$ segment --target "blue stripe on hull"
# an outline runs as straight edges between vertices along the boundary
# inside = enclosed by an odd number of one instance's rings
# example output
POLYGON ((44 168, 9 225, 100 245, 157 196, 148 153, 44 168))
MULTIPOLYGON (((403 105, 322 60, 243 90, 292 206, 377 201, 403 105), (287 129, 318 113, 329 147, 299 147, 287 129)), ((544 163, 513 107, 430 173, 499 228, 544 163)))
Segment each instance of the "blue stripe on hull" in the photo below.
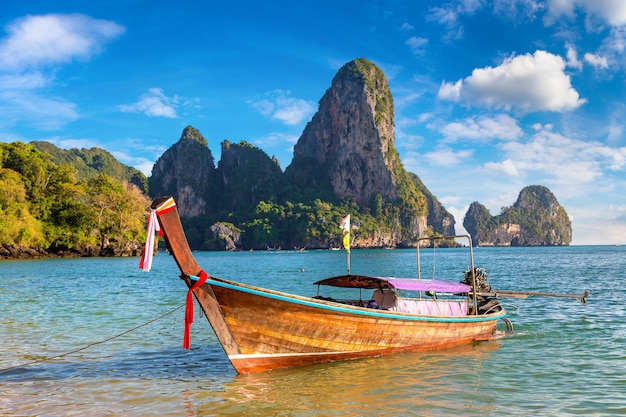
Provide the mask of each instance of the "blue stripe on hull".
MULTIPOLYGON (((247 286, 241 286, 214 280, 210 278, 206 280, 206 284, 217 286, 282 301, 330 311, 380 318, 391 319, 389 318, 413 321, 446 322, 462 323, 473 322, 484 322, 497 320, 506 316, 506 311, 502 309, 501 314, 483 316, 485 315, 455 317, 429 316, 421 316, 406 314, 400 314, 389 311, 383 311, 372 309, 343 307, 339 305, 336 306, 317 302, 298 297, 271 291, 266 291, 247 286)), ((197 280, 196 276, 191 279, 197 280)))

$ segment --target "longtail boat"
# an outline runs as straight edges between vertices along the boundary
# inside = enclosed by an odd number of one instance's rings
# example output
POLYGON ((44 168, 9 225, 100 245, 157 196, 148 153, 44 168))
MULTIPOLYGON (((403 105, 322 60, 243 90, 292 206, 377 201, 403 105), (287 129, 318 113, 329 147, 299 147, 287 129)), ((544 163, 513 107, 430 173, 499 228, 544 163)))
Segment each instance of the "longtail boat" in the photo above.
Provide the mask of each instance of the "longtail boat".
POLYGON ((360 358, 400 352, 439 349, 498 336, 497 323, 503 320, 508 331, 513 328, 496 296, 486 297, 478 291, 477 276, 479 269, 474 267, 470 240, 470 269, 464 274, 469 283, 421 279, 418 266, 418 278, 379 277, 350 274, 323 279, 314 283, 318 286, 318 294, 310 298, 258 287, 210 276, 198 265, 188 244, 174 200, 170 196, 154 199, 148 227, 148 240, 140 266, 149 270, 154 243, 155 229, 164 239, 168 250, 180 269, 182 279, 188 288, 183 347, 189 348, 189 327, 193 319, 194 296, 208 320, 233 367, 239 373, 251 373, 310 364, 360 358), (321 296, 319 290, 321 286, 327 286, 356 289, 359 296, 351 299, 337 299, 321 296))

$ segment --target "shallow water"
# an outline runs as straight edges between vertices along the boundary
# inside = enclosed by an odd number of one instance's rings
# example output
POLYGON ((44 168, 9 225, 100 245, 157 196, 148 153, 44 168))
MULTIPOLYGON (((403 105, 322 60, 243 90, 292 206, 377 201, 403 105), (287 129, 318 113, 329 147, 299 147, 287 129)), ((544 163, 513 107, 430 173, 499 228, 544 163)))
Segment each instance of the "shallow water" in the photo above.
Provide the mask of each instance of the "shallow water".
MULTIPOLYGON (((183 304, 186 291, 173 260, 165 253, 157 254, 151 274, 138 270, 138 259, 76 259, 0 262, 0 416, 80 416, 89 415, 176 416, 248 415, 300 416, 414 415, 419 416, 465 415, 470 416, 586 415, 626 415, 626 332, 625 317, 626 247, 585 246, 557 248, 475 248, 475 265, 487 268, 493 288, 572 293, 591 292, 586 306, 572 299, 547 298, 511 299, 504 302, 516 332, 501 339, 433 352, 404 354, 239 376, 231 367, 205 318, 196 317, 191 333, 191 350, 181 349, 184 309, 179 309, 157 321, 106 342, 101 342, 169 312, 183 304), (92 345, 86 349, 53 359, 46 359, 92 345), (26 367, 10 368, 40 360, 46 360, 26 367)), ((310 283, 324 277, 346 273, 346 257, 343 251, 196 253, 199 262, 211 275, 306 295, 315 295, 318 289, 310 283)), ((354 250, 351 259, 351 272, 391 276, 415 276, 416 265, 414 250, 354 250)), ((436 260, 435 278, 460 280, 468 259, 466 250, 423 251, 422 278, 432 277, 432 260, 436 260)))

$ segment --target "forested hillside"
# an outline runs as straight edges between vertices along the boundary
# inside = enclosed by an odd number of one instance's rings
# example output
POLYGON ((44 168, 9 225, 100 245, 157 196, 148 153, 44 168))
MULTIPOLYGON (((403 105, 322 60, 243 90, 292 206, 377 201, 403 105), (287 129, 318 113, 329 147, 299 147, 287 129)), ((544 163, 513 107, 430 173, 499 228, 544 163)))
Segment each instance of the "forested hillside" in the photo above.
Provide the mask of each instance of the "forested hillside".
POLYGON ((144 221, 149 200, 136 186, 124 181, 119 181, 106 174, 101 173, 88 179, 79 180, 76 169, 69 163, 58 165, 33 145, 20 142, 0 143, 0 257, 11 258, 49 256, 78 256, 137 255, 145 238, 144 221))

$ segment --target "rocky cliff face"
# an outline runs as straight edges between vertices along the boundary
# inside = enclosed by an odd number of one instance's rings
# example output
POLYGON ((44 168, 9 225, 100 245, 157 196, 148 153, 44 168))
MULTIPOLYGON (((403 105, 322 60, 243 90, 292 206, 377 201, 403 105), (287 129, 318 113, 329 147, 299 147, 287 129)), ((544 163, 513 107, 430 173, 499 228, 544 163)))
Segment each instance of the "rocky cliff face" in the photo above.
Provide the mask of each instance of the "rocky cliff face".
POLYGON ((475 246, 555 246, 570 245, 572 237, 572 229, 571 222, 565 210, 558 202, 556 198, 550 190, 543 186, 536 185, 526 187, 521 191, 517 200, 513 206, 503 209, 503 213, 492 217, 487 208, 477 202, 472 203, 464 219, 463 225, 471 235, 475 246))
POLYGON ((253 207, 260 201, 275 198, 275 194, 281 185, 283 173, 276 158, 271 159, 260 149, 243 141, 237 145, 225 140, 222 144, 222 153, 217 169, 222 189, 220 199, 223 203, 224 210, 230 213, 236 213, 241 210, 253 207))
POLYGON ((178 209, 182 218, 191 218, 204 214, 209 196, 216 193, 214 157, 208 147, 208 143, 195 127, 188 126, 184 130, 180 139, 161 156, 154 165, 149 182, 150 196, 173 196, 177 202, 178 209))
POLYGON ((187 126, 179 141, 164 153, 156 163, 149 181, 150 196, 171 195, 175 198, 190 241, 194 241, 196 247, 212 247, 216 237, 207 234, 208 225, 221 221, 231 221, 243 231, 239 239, 247 245, 254 235, 254 247, 259 246, 258 240, 269 239, 281 246, 328 247, 332 238, 318 228, 329 228, 325 219, 334 215, 323 211, 315 201, 331 205, 346 204, 342 210, 359 210, 368 216, 368 233, 362 233, 355 245, 360 247, 409 246, 431 229, 437 233, 454 234, 454 219, 420 181, 418 177, 405 170, 394 147, 394 118, 393 101, 385 76, 379 68, 365 59, 358 59, 347 64, 339 70, 320 102, 318 111, 307 125, 295 148, 293 161, 283 174, 275 158, 270 158, 261 150, 243 141, 238 144, 223 141, 220 161, 216 169, 206 141, 196 129, 187 126), (262 218, 257 218, 257 204, 262 201, 269 212, 262 218), (319 216, 303 215, 304 211, 313 206, 319 216), (269 215, 281 214, 270 222, 269 215), (282 222, 277 230, 271 225, 282 222), (378 230, 371 225, 378 222, 378 230))
POLYGON ((363 206, 367 206, 375 193, 379 193, 389 201, 397 197, 396 179, 394 172, 399 162, 393 149, 394 137, 393 104, 386 78, 380 69, 365 59, 358 59, 347 64, 338 71, 330 87, 320 101, 319 109, 307 126, 294 148, 294 156, 292 164, 286 169, 286 174, 302 186, 307 186, 313 180, 329 182, 336 197, 340 199, 349 196, 353 197, 363 206), (323 175, 305 175, 302 170, 323 170, 323 175))
POLYGON ((446 236, 452 236, 456 234, 455 227, 455 220, 453 215, 449 213, 434 195, 430 192, 417 175, 411 173, 410 175, 412 180, 416 186, 425 196, 428 206, 427 224, 432 228, 433 232, 446 236))
POLYGON ((393 101, 386 78, 380 68, 365 59, 358 59, 345 64, 335 76, 330 87, 321 99, 318 111, 307 125, 294 148, 293 162, 285 171, 287 182, 301 189, 328 190, 326 197, 339 200, 348 197, 353 198, 363 207, 370 207, 374 213, 381 202, 393 205, 399 209, 398 228, 387 238, 394 244, 405 245, 426 233, 430 205, 434 208, 432 219, 437 223, 433 229, 454 233, 454 219, 436 200, 419 181, 415 181, 403 167, 394 146, 394 114, 393 101))

